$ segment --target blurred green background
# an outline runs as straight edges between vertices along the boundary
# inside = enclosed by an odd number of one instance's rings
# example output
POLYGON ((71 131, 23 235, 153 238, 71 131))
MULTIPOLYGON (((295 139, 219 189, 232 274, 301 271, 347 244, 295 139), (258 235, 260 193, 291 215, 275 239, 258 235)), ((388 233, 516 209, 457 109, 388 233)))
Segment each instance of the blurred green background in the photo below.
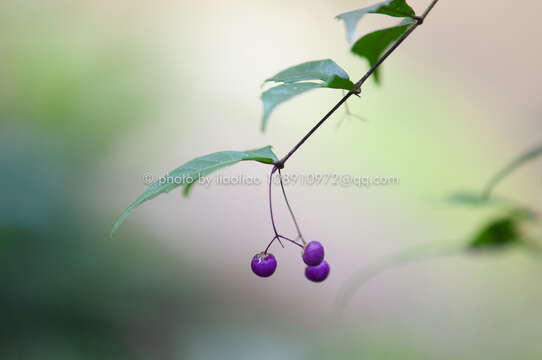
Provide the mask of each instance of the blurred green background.
MULTIPOLYGON (((458 359, 538 359, 542 358, 541 264, 536 256, 517 250, 482 256, 452 256, 414 264, 384 272, 357 291, 344 310, 333 305, 337 294, 350 277, 378 258, 418 244, 451 244, 463 242, 499 210, 492 208, 478 210, 452 206, 441 200, 454 190, 479 189, 492 173, 523 150, 541 141, 541 90, 542 32, 535 17, 542 9, 538 1, 524 1, 521 15, 513 2, 491 6, 481 2, 442 0, 427 20, 383 66, 383 87, 368 83, 361 98, 350 100, 350 110, 368 120, 345 119, 339 128, 340 111, 290 160, 286 173, 400 177, 400 185, 376 187, 293 186, 287 190, 306 238, 323 242, 333 272, 324 284, 307 283, 297 249, 272 248, 280 263, 276 275, 263 281, 250 272, 249 261, 271 238, 265 186, 196 187, 188 200, 175 191, 135 210, 112 240, 107 237, 115 219, 144 189, 143 174, 160 175, 193 157, 221 150, 240 150, 272 144, 276 153, 282 156, 339 97, 341 91, 321 90, 280 106, 271 117, 267 133, 260 133, 261 104, 258 98, 262 80, 282 69, 307 60, 332 58, 356 80, 368 67, 349 54, 343 27, 333 15, 370 4, 358 1, 91 1, 0 1, 0 189, 0 359, 7 359, 458 359)), ((499 192, 540 210, 541 163, 524 168, 497 188, 499 192)), ((270 169, 260 164, 241 163, 223 174, 265 177, 270 169)), ((283 232, 294 234, 286 209, 277 201, 277 220, 283 232)), ((360 32, 383 26, 388 20, 378 17, 364 20, 360 32)), ((427 1, 409 2, 420 13, 427 1)))

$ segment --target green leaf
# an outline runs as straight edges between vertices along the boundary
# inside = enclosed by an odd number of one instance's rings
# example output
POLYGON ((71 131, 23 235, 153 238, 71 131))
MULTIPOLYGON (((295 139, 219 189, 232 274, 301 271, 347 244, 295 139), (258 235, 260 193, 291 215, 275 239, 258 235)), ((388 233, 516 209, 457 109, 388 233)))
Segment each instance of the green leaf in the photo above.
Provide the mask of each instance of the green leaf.
POLYGON ((261 96, 262 102, 263 100, 264 109, 262 121, 262 131, 264 131, 269 117, 272 111, 280 104, 291 99, 293 97, 316 88, 322 87, 322 84, 310 83, 301 83, 297 84, 285 84, 274 87, 263 92, 261 96))
POLYGON ((189 185, 195 182, 200 178, 206 176, 215 171, 225 167, 233 165, 240 161, 252 160, 268 164, 271 164, 279 160, 272 151, 270 145, 259 149, 244 151, 223 151, 196 158, 180 166, 149 186, 121 215, 114 225, 110 235, 111 237, 125 219, 136 207, 149 200, 163 193, 167 193, 181 185, 189 185))
MULTIPOLYGON (((404 19, 399 25, 373 32, 364 36, 355 43, 351 49, 351 52, 359 56, 367 59, 370 67, 374 66, 379 59, 392 43, 398 39, 410 26, 414 22, 410 19, 404 19)), ((379 68, 373 73, 376 83, 379 83, 379 68)))
POLYGON ((450 195, 446 200, 453 203, 468 205, 473 206, 482 206, 487 204, 487 200, 481 197, 478 193, 468 192, 457 192, 450 195))
POLYGON ((465 191, 452 193, 449 197, 445 198, 448 202, 457 204, 470 206, 475 207, 481 207, 491 205, 502 205, 506 206, 511 204, 507 200, 499 198, 487 198, 481 195, 480 193, 471 191, 467 192, 465 191))
POLYGON ((476 234, 468 244, 468 248, 472 250, 489 250, 500 249, 513 244, 523 242, 527 244, 527 239, 521 227, 528 223, 535 223, 538 219, 538 215, 530 209, 526 208, 513 208, 505 215, 497 218, 484 225, 476 234))
POLYGON ((262 130, 265 130, 268 119, 272 111, 280 104, 290 99, 307 91, 317 88, 327 88, 344 89, 349 91, 354 90, 355 85, 349 78, 347 73, 333 61, 329 59, 313 61, 303 63, 286 69, 280 72, 272 77, 265 80, 265 82, 277 82, 282 84, 269 89, 263 92, 261 96, 264 107, 262 122, 262 130))
POLYGON ((355 34, 357 24, 364 15, 370 13, 382 14, 397 17, 410 17, 415 15, 414 10, 403 0, 389 0, 380 2, 372 6, 356 10, 343 13, 336 16, 337 19, 344 20, 346 28, 348 42, 352 42, 355 34))
POLYGON ((192 187, 195 183, 196 182, 191 182, 184 186, 183 191, 183 196, 187 197, 188 196, 190 191, 192 187))
POLYGON ((490 223, 484 226, 474 237, 470 242, 468 246, 470 249, 479 250, 500 249, 508 245, 519 242, 520 238, 520 235, 518 223, 518 218, 514 216, 506 216, 508 217, 499 218, 490 222, 490 223))

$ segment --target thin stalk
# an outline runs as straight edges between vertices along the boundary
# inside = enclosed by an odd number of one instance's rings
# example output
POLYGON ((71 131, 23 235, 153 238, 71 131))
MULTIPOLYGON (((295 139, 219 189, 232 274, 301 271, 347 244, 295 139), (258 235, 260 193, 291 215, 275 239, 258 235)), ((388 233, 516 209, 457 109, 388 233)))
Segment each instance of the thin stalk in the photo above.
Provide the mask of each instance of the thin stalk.
POLYGON ((270 175, 269 186, 269 203, 270 215, 273 229, 275 236, 266 248, 263 254, 267 254, 267 251, 271 245, 274 241, 276 239, 278 240, 282 247, 284 247, 284 246, 281 241, 278 233, 276 227, 274 219, 272 203, 272 179, 274 172, 278 170, 278 169, 275 165, 272 170, 270 175))
POLYGON ((274 237, 273 238, 266 247, 264 251, 264 254, 267 254, 268 250, 272 244, 273 244, 274 240, 278 238, 278 235, 274 235, 276 236, 274 237))
POLYGON ((305 246, 306 242, 303 237, 299 226, 291 206, 287 197, 283 183, 282 174, 280 168, 278 171, 279 174, 280 184, 285 201, 293 221, 297 231, 299 237, 305 246))

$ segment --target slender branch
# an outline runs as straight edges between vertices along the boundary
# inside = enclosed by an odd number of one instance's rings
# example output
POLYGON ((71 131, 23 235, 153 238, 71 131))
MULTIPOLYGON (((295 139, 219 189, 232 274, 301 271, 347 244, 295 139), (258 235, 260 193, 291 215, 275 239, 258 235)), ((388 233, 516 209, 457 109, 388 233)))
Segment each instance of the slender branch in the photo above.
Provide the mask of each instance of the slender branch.
POLYGON ((422 16, 411 16, 415 21, 392 45, 378 60, 368 71, 355 85, 355 89, 350 91, 314 126, 290 151, 281 159, 274 164, 279 169, 283 168, 286 162, 303 144, 333 113, 345 103, 348 98, 353 95, 359 95, 361 91, 361 87, 364 83, 388 57, 417 27, 423 23, 426 17, 439 0, 433 0, 423 13, 422 16))
POLYGON ((297 221, 287 197, 283 183, 281 172, 280 168, 278 171, 279 174, 280 184, 285 201, 291 216, 296 228, 299 237, 304 245, 306 244, 306 243, 301 233, 300 228, 297 222, 297 221))
POLYGON ((429 6, 426 9, 422 15, 422 21, 426 18, 430 11, 431 11, 438 1, 439 0, 433 0, 429 6))

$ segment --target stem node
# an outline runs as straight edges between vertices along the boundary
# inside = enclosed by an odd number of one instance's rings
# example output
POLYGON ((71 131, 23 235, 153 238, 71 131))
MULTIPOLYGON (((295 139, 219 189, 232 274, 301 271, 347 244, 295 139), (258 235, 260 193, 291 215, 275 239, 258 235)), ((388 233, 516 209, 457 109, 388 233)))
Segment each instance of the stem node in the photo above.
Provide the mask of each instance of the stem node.
POLYGON ((412 19, 416 21, 417 23, 417 25, 422 25, 424 20, 424 18, 423 17, 414 15, 413 17, 412 15, 412 19))

